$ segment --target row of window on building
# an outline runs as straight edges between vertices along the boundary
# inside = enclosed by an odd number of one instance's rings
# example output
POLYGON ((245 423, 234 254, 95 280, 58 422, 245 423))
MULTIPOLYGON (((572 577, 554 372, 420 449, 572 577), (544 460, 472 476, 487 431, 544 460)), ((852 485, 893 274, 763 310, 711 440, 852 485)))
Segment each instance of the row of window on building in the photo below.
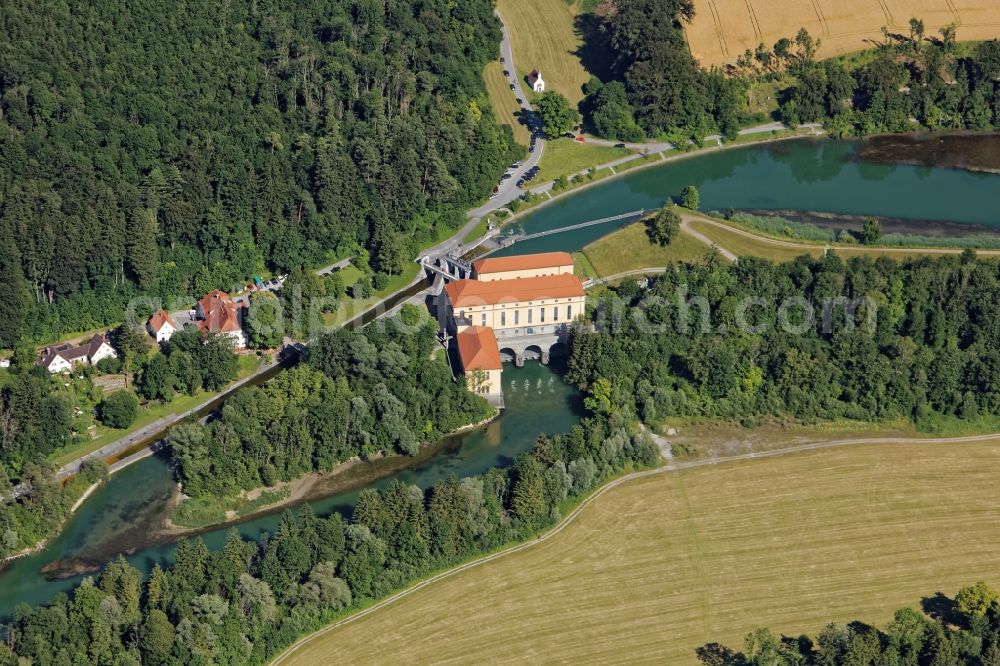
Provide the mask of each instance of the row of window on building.
MULTIPOLYGON (((538 307, 539 315, 539 323, 545 323, 546 319, 546 307, 538 307)), ((499 326, 503 327, 507 326, 507 312, 501 309, 499 326)), ((515 310, 513 314, 513 326, 520 326, 520 310, 515 310)), ((552 306, 552 321, 559 321, 559 306, 552 306)), ((533 308, 527 308, 527 324, 533 324, 533 308)), ((566 305, 566 320, 572 320, 572 305, 566 305)), ((487 313, 481 313, 481 326, 487 326, 487 313)), ((466 315, 463 309, 459 314, 459 319, 466 320, 466 315)))

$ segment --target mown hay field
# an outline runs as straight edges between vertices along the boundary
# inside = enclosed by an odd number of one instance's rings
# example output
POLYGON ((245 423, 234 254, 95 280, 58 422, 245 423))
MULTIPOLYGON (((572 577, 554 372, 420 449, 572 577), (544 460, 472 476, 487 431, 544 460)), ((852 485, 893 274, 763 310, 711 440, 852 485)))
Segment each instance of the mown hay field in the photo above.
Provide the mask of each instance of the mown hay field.
POLYGON ((521 111, 520 106, 517 102, 515 93, 509 87, 507 80, 503 74, 505 66, 495 60, 487 64, 484 71, 484 78, 489 99, 497 120, 501 124, 506 124, 511 127, 514 140, 525 147, 529 146, 531 133, 527 126, 521 123, 520 115, 521 111))
POLYGON ((817 633, 826 623, 856 619, 884 626, 898 607, 914 606, 939 592, 952 597, 961 586, 980 580, 1000 584, 1000 514, 994 471, 1000 462, 1000 439, 969 444, 875 444, 813 451, 664 473, 626 482, 601 495, 552 538, 433 583, 371 614, 317 636, 280 663, 296 665, 414 663, 624 663, 695 664, 695 648, 713 640, 739 647, 748 632, 761 624, 786 634, 817 633))
POLYGON ((517 69, 526 90, 525 75, 535 68, 539 69, 546 84, 546 89, 556 91, 563 95, 575 106, 583 99, 582 87, 590 78, 578 54, 582 44, 575 22, 580 10, 579 2, 570 4, 563 0, 498 0, 497 7, 503 21, 508 28, 517 69))
POLYGON ((792 37, 803 27, 822 42, 819 57, 830 57, 871 47, 882 38, 881 27, 886 26, 890 33, 909 35, 909 18, 920 18, 926 23, 926 35, 935 35, 941 27, 955 23, 959 40, 983 40, 1000 36, 1000 3, 995 0, 695 0, 696 17, 687 29, 687 36, 693 55, 706 67, 731 63, 748 48, 752 50, 761 42, 770 47, 781 37, 792 37))

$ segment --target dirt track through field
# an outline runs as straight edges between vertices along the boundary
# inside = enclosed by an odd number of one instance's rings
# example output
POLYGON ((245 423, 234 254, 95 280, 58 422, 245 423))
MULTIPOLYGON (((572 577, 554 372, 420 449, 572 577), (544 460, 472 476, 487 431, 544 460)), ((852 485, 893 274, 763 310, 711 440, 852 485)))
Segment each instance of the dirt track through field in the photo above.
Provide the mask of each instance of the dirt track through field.
POLYGON ((713 458, 632 474, 604 486, 543 537, 439 574, 298 642, 275 660, 274 664, 367 663, 447 661, 457 663, 526 661, 605 663, 628 651, 630 662, 695 663, 694 648, 713 639, 738 645, 746 632, 763 623, 790 634, 818 630, 828 621, 860 620, 885 623, 894 609, 941 590, 950 595, 962 584, 1000 576, 996 553, 1000 544, 1000 512, 992 491, 991 470, 1000 459, 1000 434, 940 439, 900 438, 855 438, 805 444, 793 448, 713 458))

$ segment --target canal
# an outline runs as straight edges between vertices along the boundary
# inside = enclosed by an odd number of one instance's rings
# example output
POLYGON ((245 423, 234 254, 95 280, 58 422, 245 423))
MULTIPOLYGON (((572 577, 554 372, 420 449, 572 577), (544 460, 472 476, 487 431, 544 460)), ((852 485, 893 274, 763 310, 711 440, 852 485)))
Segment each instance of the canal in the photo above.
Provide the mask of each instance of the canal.
MULTIPOLYGON (((641 209, 659 209, 670 196, 677 196, 686 184, 698 187, 702 211, 737 209, 814 211, 847 215, 868 215, 905 219, 928 225, 947 222, 1000 228, 1000 175, 954 169, 869 163, 858 158, 859 142, 818 139, 799 139, 714 152, 635 171, 556 200, 519 219, 518 226, 529 234, 641 209)), ((494 256, 561 250, 574 252, 634 219, 630 219, 516 243, 496 252, 494 256)))

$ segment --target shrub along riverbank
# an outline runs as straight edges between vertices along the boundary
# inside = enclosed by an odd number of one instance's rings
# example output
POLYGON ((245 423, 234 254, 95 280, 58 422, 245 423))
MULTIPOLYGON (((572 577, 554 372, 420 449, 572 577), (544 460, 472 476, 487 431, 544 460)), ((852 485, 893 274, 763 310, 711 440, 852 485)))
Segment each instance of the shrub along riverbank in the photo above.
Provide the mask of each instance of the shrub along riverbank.
MULTIPOLYGON (((708 214, 713 217, 725 219, 730 222, 769 237, 784 240, 795 240, 818 243, 862 243, 866 245, 889 247, 980 249, 1000 249, 1000 234, 984 233, 954 236, 913 234, 909 233, 879 233, 875 238, 866 240, 863 232, 857 233, 784 218, 779 216, 759 215, 738 211, 725 214, 713 211, 708 214)), ((877 218, 871 218, 875 223, 879 222, 877 218)))
POLYGON ((408 304, 397 317, 374 323, 360 332, 341 329, 320 338, 310 349, 303 363, 261 386, 242 389, 228 400, 219 417, 207 425, 186 423, 171 430, 172 458, 184 491, 203 507, 196 511, 180 503, 181 520, 247 511, 245 493, 294 479, 310 472, 329 470, 350 458, 392 454, 415 455, 422 444, 435 440, 467 424, 480 422, 496 411, 483 399, 467 391, 462 381, 455 382, 442 354, 435 358, 437 324, 426 312, 408 304))
POLYGON ((532 536, 555 523, 564 509, 607 479, 628 470, 656 464, 658 452, 648 438, 637 431, 624 411, 588 417, 563 435, 539 438, 532 452, 519 455, 511 467, 464 479, 449 478, 426 490, 393 481, 385 491, 363 490, 349 521, 337 514, 318 519, 307 506, 296 515, 286 511, 275 533, 254 544, 243 541, 234 529, 222 550, 210 553, 199 539, 179 543, 174 566, 165 570, 156 566, 147 580, 121 559, 109 565, 96 582, 86 579, 70 596, 58 595, 48 607, 20 607, 7 631, 18 640, 0 645, 0 664, 15 664, 18 658, 79 664, 120 663, 192 664, 226 663, 260 664, 296 638, 432 573, 532 536))

